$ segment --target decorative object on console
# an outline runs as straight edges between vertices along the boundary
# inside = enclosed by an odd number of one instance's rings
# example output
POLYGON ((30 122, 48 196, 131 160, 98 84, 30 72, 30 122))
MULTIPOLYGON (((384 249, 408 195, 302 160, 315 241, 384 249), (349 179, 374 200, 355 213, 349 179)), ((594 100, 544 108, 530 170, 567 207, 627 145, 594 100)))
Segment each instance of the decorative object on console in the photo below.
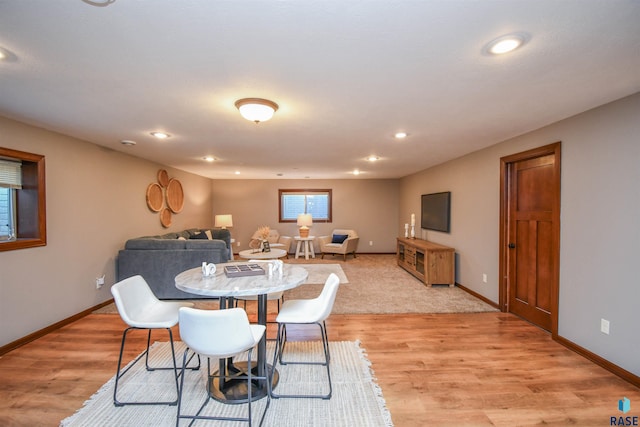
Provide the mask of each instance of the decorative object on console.
POLYGON ((415 214, 412 213, 411 216, 411 237, 412 239, 415 238, 415 214))
POLYGON ((313 222, 312 215, 310 214, 299 214, 297 218, 297 225, 300 227, 299 232, 299 236, 302 237, 308 237, 309 235, 309 228, 312 226, 313 222))
POLYGON ((409 224, 407 223, 406 222, 404 226, 405 230, 404 237, 407 238, 409 237, 408 231, 409 227, 409 224))

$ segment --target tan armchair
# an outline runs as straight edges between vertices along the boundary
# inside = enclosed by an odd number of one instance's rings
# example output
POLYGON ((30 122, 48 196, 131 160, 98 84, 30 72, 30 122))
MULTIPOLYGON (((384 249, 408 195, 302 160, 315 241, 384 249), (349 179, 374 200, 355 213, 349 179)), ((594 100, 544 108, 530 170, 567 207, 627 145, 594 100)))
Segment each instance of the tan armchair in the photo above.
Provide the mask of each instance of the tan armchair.
POLYGON ((357 247, 359 242, 359 238, 355 230, 349 229, 335 229, 330 236, 322 236, 318 238, 320 249, 322 253, 322 260, 324 257, 325 253, 332 254, 342 254, 345 261, 346 261, 346 255, 352 253, 355 259, 357 247), (332 243, 334 240, 334 236, 341 236, 339 235, 345 236, 343 235, 349 236, 341 243, 332 243))
MULTIPOLYGON (((293 239, 288 236, 281 236, 278 231, 274 229, 270 229, 269 235, 267 239, 271 248, 284 249, 288 254, 290 249, 291 243, 293 239)), ((251 238, 253 240, 260 239, 260 237, 257 230, 251 238)))

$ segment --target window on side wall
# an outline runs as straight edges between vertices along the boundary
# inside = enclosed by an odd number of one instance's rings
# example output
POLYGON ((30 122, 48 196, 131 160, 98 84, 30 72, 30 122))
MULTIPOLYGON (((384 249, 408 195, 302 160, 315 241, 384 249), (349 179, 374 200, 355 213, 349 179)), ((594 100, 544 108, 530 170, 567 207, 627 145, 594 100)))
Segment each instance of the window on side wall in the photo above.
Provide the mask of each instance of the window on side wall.
POLYGON ((0 147, 0 251, 4 251, 46 245, 45 182, 45 165, 44 156, 0 147))
POLYGON ((296 222, 299 214, 311 214, 314 222, 332 222, 332 189, 279 189, 279 222, 283 223, 296 222))

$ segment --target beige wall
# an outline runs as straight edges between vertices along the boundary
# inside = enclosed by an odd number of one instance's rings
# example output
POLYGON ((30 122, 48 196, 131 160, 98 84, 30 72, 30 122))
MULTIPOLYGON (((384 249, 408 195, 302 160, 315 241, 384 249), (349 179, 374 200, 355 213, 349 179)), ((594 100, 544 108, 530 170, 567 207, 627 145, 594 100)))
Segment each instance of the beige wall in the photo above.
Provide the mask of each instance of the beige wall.
POLYGON ((638 334, 640 290, 636 265, 640 249, 640 191, 638 185, 640 181, 640 93, 638 93, 463 157, 401 179, 400 222, 405 223, 411 212, 419 212, 421 194, 436 191, 452 191, 451 233, 423 232, 422 237, 455 247, 457 256, 456 281, 494 301, 498 302, 499 182, 500 157, 561 141, 561 227, 559 335, 635 374, 640 376, 640 342, 638 334), (600 333, 600 321, 603 317, 611 322, 611 334, 600 333), (482 283, 482 273, 488 273, 488 283, 482 283))
POLYGON ((44 155, 46 163, 46 180, 47 246, 0 253, 0 345, 6 344, 111 298, 109 289, 115 278, 114 259, 127 238, 143 235, 156 234, 192 227, 212 225, 211 205, 211 180, 168 168, 169 177, 180 179, 185 193, 185 205, 182 213, 173 216, 173 225, 168 229, 162 228, 157 214, 146 207, 145 194, 148 184, 155 181, 157 172, 162 166, 76 139, 0 117, 0 146, 44 155), (106 284, 100 291, 95 289, 95 277, 105 274, 106 284))
POLYGON ((350 179, 348 180, 214 180, 213 185, 214 214, 224 214, 229 213, 233 215, 234 226, 231 230, 232 236, 236 241, 234 253, 247 248, 251 236, 259 226, 264 225, 277 229, 282 235, 294 236, 298 234, 296 223, 278 223, 278 189, 332 189, 333 211, 333 223, 314 223, 309 235, 319 236, 331 234, 333 228, 354 228, 360 236, 359 252, 382 253, 395 252, 395 244, 398 216, 399 194, 399 180, 370 180, 350 179))

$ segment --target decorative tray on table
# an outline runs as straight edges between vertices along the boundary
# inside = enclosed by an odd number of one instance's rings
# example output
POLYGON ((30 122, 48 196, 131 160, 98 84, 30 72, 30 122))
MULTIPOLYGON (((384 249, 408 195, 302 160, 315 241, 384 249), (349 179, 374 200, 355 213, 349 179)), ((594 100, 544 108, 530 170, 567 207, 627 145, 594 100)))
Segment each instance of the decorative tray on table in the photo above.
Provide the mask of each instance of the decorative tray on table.
POLYGON ((227 277, 238 277, 249 276, 264 275, 265 271, 260 265, 256 264, 237 264, 235 265, 225 266, 224 270, 227 277))

